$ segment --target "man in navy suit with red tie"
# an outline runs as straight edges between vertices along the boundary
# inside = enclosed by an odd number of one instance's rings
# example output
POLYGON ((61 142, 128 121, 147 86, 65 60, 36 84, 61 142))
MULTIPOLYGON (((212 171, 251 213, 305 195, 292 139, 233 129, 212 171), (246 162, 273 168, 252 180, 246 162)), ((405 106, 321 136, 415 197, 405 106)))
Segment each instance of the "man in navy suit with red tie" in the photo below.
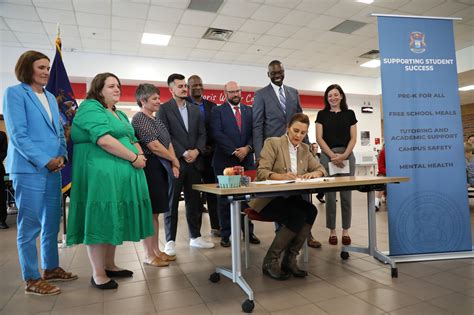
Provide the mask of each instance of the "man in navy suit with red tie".
MULTIPOLYGON (((215 144, 215 149, 212 164, 216 175, 222 175, 224 168, 238 165, 242 166, 246 169, 255 169, 255 164, 253 152, 252 125, 252 111, 251 107, 241 104, 241 90, 239 86, 236 82, 230 81, 224 87, 224 91, 227 101, 223 104, 217 107, 213 108, 211 116, 211 134, 215 144)), ((224 247, 229 247, 230 243, 229 239, 231 231, 230 226, 230 209, 229 204, 226 198, 218 198, 219 217, 221 229, 221 245, 224 247)), ((253 233, 253 226, 251 226, 250 243, 257 244, 261 242, 253 233)))

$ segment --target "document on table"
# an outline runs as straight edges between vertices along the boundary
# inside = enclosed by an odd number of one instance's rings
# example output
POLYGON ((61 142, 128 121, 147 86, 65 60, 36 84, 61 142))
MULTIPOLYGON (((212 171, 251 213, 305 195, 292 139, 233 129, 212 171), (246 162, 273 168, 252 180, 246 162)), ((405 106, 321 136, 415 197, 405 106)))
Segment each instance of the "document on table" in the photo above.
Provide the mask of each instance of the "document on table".
POLYGON ((343 162, 344 166, 345 167, 341 168, 337 166, 332 162, 329 163, 329 175, 342 174, 349 174, 350 172, 349 162, 348 160, 344 160, 343 162))
POLYGON ((252 182, 253 184, 262 185, 269 185, 280 184, 293 183, 296 181, 294 180, 267 180, 263 181, 258 181, 252 182))
POLYGON ((322 182, 326 181, 335 180, 335 178, 333 177, 318 177, 320 178, 316 178, 306 179, 300 178, 296 179, 296 182, 301 183, 311 183, 322 182))

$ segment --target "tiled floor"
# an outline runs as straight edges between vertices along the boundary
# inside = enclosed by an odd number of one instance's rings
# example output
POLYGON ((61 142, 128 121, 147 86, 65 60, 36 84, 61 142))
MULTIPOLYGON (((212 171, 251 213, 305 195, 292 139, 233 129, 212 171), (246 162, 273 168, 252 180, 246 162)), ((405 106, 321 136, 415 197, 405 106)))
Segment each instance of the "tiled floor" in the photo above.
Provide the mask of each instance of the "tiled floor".
MULTIPOLYGON (((252 267, 243 274, 255 292, 255 314, 430 314, 474 314, 474 260, 458 260, 399 264, 399 278, 391 279, 389 267, 365 255, 352 253, 348 261, 340 261, 340 246, 330 246, 327 241, 328 232, 324 227, 324 206, 315 201, 320 212, 313 232, 323 243, 322 249, 310 249, 310 260, 306 267, 310 274, 306 279, 292 279, 285 281, 275 281, 261 275, 260 264, 273 236, 273 224, 256 222, 256 234, 263 240, 261 245, 252 247, 252 267)), ((241 314, 241 303, 246 297, 242 291, 228 279, 222 277, 220 282, 215 284, 208 280, 216 265, 230 265, 230 249, 220 247, 218 239, 209 237, 209 224, 207 214, 203 218, 203 235, 215 242, 217 248, 209 250, 198 250, 189 248, 184 214, 181 209, 179 236, 177 244, 178 260, 166 268, 156 268, 142 265, 143 251, 140 243, 128 243, 118 247, 116 259, 120 266, 134 271, 134 278, 119 281, 120 287, 116 290, 104 292, 92 288, 89 283, 91 272, 85 248, 80 246, 60 250, 61 265, 80 276, 80 280, 60 285, 64 293, 53 297, 26 296, 20 276, 15 239, 15 217, 10 215, 7 221, 12 228, 8 230, 0 230, 0 314, 194 314, 241 314)), ((361 193, 353 193, 353 227, 351 231, 353 243, 363 245, 367 243, 367 217, 365 209, 366 196, 361 193)), ((383 207, 381 212, 377 213, 378 247, 387 250, 387 213, 383 207)))

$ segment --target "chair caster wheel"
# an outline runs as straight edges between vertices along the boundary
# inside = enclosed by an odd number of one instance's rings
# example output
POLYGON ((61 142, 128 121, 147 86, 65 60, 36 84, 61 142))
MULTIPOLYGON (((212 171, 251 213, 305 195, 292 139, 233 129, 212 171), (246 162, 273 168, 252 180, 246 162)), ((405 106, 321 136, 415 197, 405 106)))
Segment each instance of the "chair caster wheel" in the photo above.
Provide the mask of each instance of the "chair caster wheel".
POLYGON ((253 311, 254 307, 255 306, 253 301, 248 299, 242 303, 242 311, 246 313, 251 313, 253 311))
POLYGON ((391 268, 391 277, 394 278, 398 278, 398 268, 391 268))
POLYGON ((212 283, 216 283, 220 281, 220 274, 216 272, 215 272, 211 274, 209 278, 209 279, 212 283))
POLYGON ((345 251, 342 251, 340 254, 341 259, 346 260, 349 258, 349 253, 345 251))

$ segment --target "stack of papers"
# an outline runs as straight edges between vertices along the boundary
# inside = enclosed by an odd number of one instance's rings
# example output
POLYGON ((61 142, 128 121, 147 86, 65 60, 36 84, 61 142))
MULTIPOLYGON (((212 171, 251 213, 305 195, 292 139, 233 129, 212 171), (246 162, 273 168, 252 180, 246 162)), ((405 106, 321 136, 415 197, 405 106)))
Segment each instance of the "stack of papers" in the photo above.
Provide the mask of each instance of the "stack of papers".
POLYGON ((322 182, 336 179, 332 177, 320 177, 322 178, 318 178, 306 179, 298 178, 294 180, 271 180, 261 181, 251 182, 258 185, 270 185, 279 184, 296 183, 294 182, 301 183, 311 183, 322 182))

